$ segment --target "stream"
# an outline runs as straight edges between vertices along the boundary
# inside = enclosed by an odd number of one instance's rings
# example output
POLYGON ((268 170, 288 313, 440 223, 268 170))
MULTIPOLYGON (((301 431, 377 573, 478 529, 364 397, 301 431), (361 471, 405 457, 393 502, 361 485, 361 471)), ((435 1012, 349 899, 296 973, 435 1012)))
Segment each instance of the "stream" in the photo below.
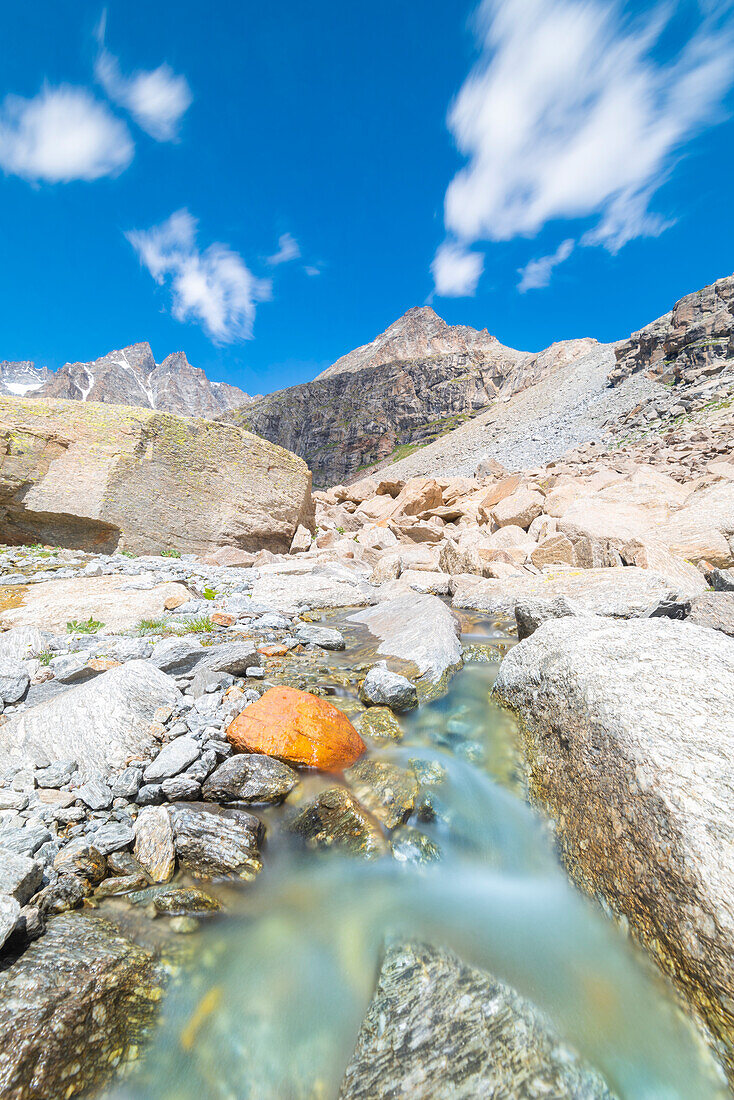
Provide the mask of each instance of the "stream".
MULTIPOLYGON (((303 850, 281 826, 286 807, 271 808, 261 814, 268 830, 263 872, 253 884, 215 888, 227 911, 186 940, 190 958, 172 983, 158 1031, 130 1077, 104 1096, 139 1100, 335 1100, 372 993, 386 936, 428 942, 452 949, 466 962, 484 968, 542 1008, 566 1040, 602 1073, 619 1100, 711 1100, 729 1095, 711 1055, 665 980, 621 928, 572 886, 555 853, 552 828, 526 801, 520 742, 514 721, 488 700, 500 659, 514 640, 492 623, 466 616, 463 621, 468 659, 443 696, 400 718, 403 740, 368 747, 371 754, 417 768, 425 797, 394 857, 369 861, 303 850)), ((334 778, 312 776, 304 785, 309 796, 334 778)), ((352 649, 328 657, 335 667, 355 657, 352 649)), ((122 910, 120 900, 107 902, 109 912, 122 910)))

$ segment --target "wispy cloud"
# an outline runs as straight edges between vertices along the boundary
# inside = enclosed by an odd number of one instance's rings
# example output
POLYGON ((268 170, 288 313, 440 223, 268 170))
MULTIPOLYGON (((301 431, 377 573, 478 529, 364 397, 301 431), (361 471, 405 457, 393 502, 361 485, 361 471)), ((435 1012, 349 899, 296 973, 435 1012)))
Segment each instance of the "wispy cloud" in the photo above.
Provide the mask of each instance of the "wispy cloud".
POLYGON ((132 230, 125 235, 158 285, 169 283, 172 295, 172 314, 179 321, 195 321, 216 344, 225 344, 251 337, 257 302, 270 298, 271 281, 256 278, 239 255, 224 244, 212 243, 202 253, 196 244, 197 222, 185 208, 176 212, 159 225, 147 230, 132 230))
POLYGON ((549 284, 553 269, 568 258, 573 250, 575 243, 573 239, 567 239, 560 244, 554 253, 531 261, 518 271, 521 276, 518 286, 519 292, 524 293, 530 289, 542 288, 549 284))
POLYGON ((95 64, 95 77, 111 100, 129 112, 139 127, 158 141, 175 141, 178 137, 180 121, 192 102, 192 94, 185 77, 176 73, 165 63, 154 70, 136 72, 128 76, 121 71, 119 60, 104 47, 106 16, 102 15, 97 31, 97 38, 100 48, 95 64))
POLYGON ((672 169, 674 158, 694 135, 721 117, 721 103, 734 78, 734 34, 730 3, 709 3, 678 53, 661 60, 661 42, 676 5, 660 4, 634 23, 626 22, 620 3, 606 0, 483 0, 476 14, 476 30, 481 52, 450 110, 447 123, 467 163, 449 184, 445 200, 445 224, 450 237, 466 246, 481 240, 502 241, 535 235, 549 220, 597 217, 596 226, 586 233, 581 243, 602 245, 614 253, 632 238, 660 233, 671 222, 650 208, 653 197, 672 169))
POLYGON ((484 258, 481 253, 469 251, 462 246, 447 240, 438 249, 431 266, 436 293, 441 296, 456 297, 473 295, 483 270, 484 258))
POLYGON ((304 265, 304 270, 307 275, 311 277, 319 276, 321 273, 321 269, 314 265, 304 265))
POLYGON ((267 258, 267 261, 270 266, 277 266, 281 264, 289 262, 300 257, 301 253, 300 248, 297 242, 291 234, 286 232, 279 237, 279 247, 277 252, 267 258))
POLYGON ((36 97, 28 99, 8 94, 0 108, 0 166, 6 173, 20 176, 30 181, 65 182, 76 180, 92 181, 104 176, 114 176, 126 168, 134 156, 134 146, 125 123, 113 115, 105 104, 99 102, 84 88, 68 86, 50 87, 44 86, 36 97))

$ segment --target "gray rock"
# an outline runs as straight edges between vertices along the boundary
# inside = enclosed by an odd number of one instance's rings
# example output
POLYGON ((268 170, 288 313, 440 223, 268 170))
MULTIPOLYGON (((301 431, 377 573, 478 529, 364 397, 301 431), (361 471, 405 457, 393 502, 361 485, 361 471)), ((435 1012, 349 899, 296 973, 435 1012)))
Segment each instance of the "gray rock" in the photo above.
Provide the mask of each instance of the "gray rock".
POLYGON ((265 755, 242 753, 230 757, 215 770, 204 784, 202 791, 204 800, 217 802, 272 803, 282 802, 298 782, 297 773, 286 764, 265 755))
POLYGON ((36 771, 36 783, 39 788, 57 789, 63 787, 72 777, 77 769, 76 761, 60 761, 50 764, 47 768, 36 771))
POLYGON ((693 999, 713 1032, 730 1051, 734 1033, 730 1008, 734 994, 734 696, 734 642, 724 634, 686 622, 657 619, 618 622, 592 618, 546 622, 530 638, 513 648, 501 664, 495 689, 497 699, 520 715, 529 762, 531 794, 555 817, 562 855, 580 882, 628 919, 634 931, 693 999))
POLYGON ((142 809, 139 813, 134 827, 135 839, 134 855, 140 865, 153 882, 168 882, 173 875, 175 868, 175 854, 173 830, 169 810, 164 806, 156 807, 149 806, 142 809))
POLYGON ((502 1100, 536 1100, 541 1097, 557 1100, 615 1100, 600 1076, 583 1061, 555 1031, 549 1020, 533 1005, 490 974, 467 966, 452 953, 422 944, 394 944, 386 949, 376 988, 339 1093, 339 1100, 393 1100, 398 1097, 420 1096, 434 1100, 475 1100, 480 1097, 502 1100))
POLYGON ((200 756, 201 747, 193 738, 186 736, 181 736, 169 742, 164 746, 156 757, 144 770, 143 777, 146 783, 157 782, 163 779, 176 775, 181 772, 200 756))
POLYGON ((179 675, 192 670, 199 660, 206 654, 206 650, 198 640, 189 636, 165 638, 154 646, 150 661, 163 672, 179 675))
POLYGON ((17 854, 31 856, 47 841, 52 840, 52 835, 44 825, 30 825, 20 828, 8 828, 0 830, 0 847, 17 854))
POLYGON ((387 706, 398 712, 404 711, 416 707, 418 703, 417 691, 415 685, 405 677, 387 669, 386 664, 373 666, 369 671, 360 689, 360 697, 366 704, 387 706))
POLYGON ((22 662, 8 657, 0 657, 0 698, 6 704, 13 704, 22 699, 28 688, 30 681, 30 675, 22 662))
POLYGON ((91 891, 90 882, 75 874, 61 874, 40 891, 34 898, 43 915, 53 915, 67 912, 81 906, 91 891))
POLYGON ((43 867, 41 863, 34 859, 0 848, 0 894, 14 898, 20 905, 24 905, 40 887, 43 875, 43 867))
POLYGON ((89 658, 87 653, 71 654, 53 658, 49 666, 57 681, 64 684, 79 683, 85 682, 99 675, 100 671, 89 667, 88 662, 89 658))
POLYGON ((259 665, 260 661, 255 642, 246 641, 223 644, 209 648, 203 660, 197 668, 197 672, 201 669, 205 669, 210 672, 220 672, 238 676, 243 675, 247 667, 259 665))
POLYGON ((382 602, 377 606, 350 616, 351 621, 363 623, 381 641, 377 651, 380 655, 396 657, 413 663, 421 674, 435 683, 441 680, 448 671, 458 669, 462 664, 459 622, 448 607, 437 596, 411 592, 382 602))
POLYGON ((103 856, 132 846, 135 836, 131 826, 116 822, 109 822, 94 831, 91 837, 91 843, 103 856))
POLYGON ((307 644, 315 644, 326 650, 344 650, 346 645, 345 640, 340 631, 315 624, 299 623, 295 629, 295 634, 299 642, 307 644))
POLYGON ((177 705, 181 697, 172 680, 149 662, 133 661, 102 674, 89 682, 67 690, 60 696, 37 705, 13 717, 0 728, 0 754, 7 754, 8 759, 22 763, 32 760, 42 767, 53 761, 74 759, 87 771, 105 775, 123 768, 129 757, 147 754, 155 743, 152 727, 155 710, 162 705, 177 705))
POLYGON ((138 805, 143 806, 156 805, 162 803, 165 799, 161 785, 157 783, 153 784, 145 784, 141 786, 136 797, 136 801, 138 805))
POLYGON ((50 921, 46 934, 29 947, 23 956, 0 975, 0 1090, 5 1097, 61 1097, 100 1090, 132 1046, 137 1046, 143 1033, 153 1025, 160 1002, 164 978, 152 955, 122 935, 117 928, 97 916, 65 914, 50 921), (82 1026, 82 1022, 94 1020, 94 1026, 82 1026))
POLYGON ((518 599, 515 605, 515 616, 517 625, 518 637, 521 640, 532 635, 539 626, 548 619, 578 616, 583 614, 583 609, 565 596, 561 595, 551 599, 545 599, 537 597, 528 597, 518 599))
POLYGON ((114 798, 121 797, 130 800, 134 800, 139 792, 142 781, 143 770, 139 767, 129 766, 116 776, 112 784, 111 790, 114 798))
POLYGON ((29 805, 29 795, 23 791, 7 790, 0 789, 0 811, 10 810, 17 811, 23 810, 29 805))
POLYGON ((708 575, 708 579, 714 591, 725 592, 729 592, 734 591, 734 568, 728 569, 715 569, 708 575))
POLYGON ((161 784, 161 788, 167 800, 172 802, 179 801, 195 801, 201 798, 201 785, 199 781, 185 774, 181 774, 165 779, 161 784))
POLYGON ((689 621, 698 625, 720 631, 729 636, 734 638, 734 592, 719 591, 719 592, 704 593, 697 596, 692 600, 689 621))
POLYGON ((0 953, 2 953, 4 944, 15 929, 20 917, 21 906, 16 899, 8 895, 0 894, 0 953))
POLYGON ((263 827, 257 818, 243 810, 216 808, 209 804, 184 803, 171 805, 170 809, 176 854, 182 867, 197 878, 218 880, 225 877, 234 876, 249 880, 260 871, 259 846, 263 833, 263 827))
MULTIPOLYGON (((21 661, 34 657, 48 649, 53 639, 53 635, 46 631, 42 631, 35 627, 15 626, 3 632, 0 638, 0 658, 21 661)), ((3 577, 3 584, 8 584, 8 579, 3 577)))
POLYGON ((343 568, 336 568, 323 565, 314 567, 307 573, 271 573, 260 577, 253 588, 253 598, 257 601, 289 614, 320 608, 360 607, 375 603, 375 592, 371 585, 367 584, 362 576, 343 568))
POLYGON ((74 791, 75 796, 92 810, 100 810, 107 809, 112 805, 113 797, 110 787, 100 779, 95 778, 88 781, 74 791))

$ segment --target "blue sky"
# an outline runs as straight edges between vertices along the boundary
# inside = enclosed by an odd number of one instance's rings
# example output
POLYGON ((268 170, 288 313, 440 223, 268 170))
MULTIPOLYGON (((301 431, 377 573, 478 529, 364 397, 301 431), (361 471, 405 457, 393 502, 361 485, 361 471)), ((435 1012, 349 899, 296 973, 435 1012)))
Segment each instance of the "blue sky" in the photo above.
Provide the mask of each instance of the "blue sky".
POLYGON ((0 114, 0 241, 0 357, 50 364, 95 358, 115 347, 148 339, 158 360, 180 348, 212 377, 258 393, 306 380, 351 348, 370 340, 409 307, 429 301, 447 321, 485 327, 511 346, 532 350, 574 335, 618 339, 671 307, 675 299, 734 269, 734 125, 730 119, 734 16, 727 0, 617 6, 602 0, 403 0, 280 2, 117 2, 37 3, 6 6, 0 114))

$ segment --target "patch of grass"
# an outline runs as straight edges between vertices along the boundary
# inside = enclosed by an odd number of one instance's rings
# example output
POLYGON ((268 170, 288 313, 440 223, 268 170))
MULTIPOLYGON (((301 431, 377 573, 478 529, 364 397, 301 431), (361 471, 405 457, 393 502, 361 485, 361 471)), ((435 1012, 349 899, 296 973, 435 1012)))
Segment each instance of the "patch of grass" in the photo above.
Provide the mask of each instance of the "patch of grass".
POLYGON ((217 594, 215 590, 209 586, 205 586, 203 590, 203 598, 207 600, 213 601, 216 597, 217 594))
POLYGON ((166 549, 162 551, 160 556, 164 557, 175 558, 181 558, 181 552, 175 549, 166 549))
POLYGON ((132 551, 126 550, 121 550, 120 555, 133 560, 136 556, 132 551))
POLYGON ((54 655, 51 651, 45 650, 36 655, 41 665, 48 666, 54 655))
POLYGON ((176 632, 181 634, 205 632, 210 633, 213 629, 214 624, 209 616, 201 615, 190 619, 182 620, 175 628, 176 632))
POLYGON ((82 621, 72 620, 67 622, 66 627, 67 633, 72 634, 76 633, 87 634, 95 634, 105 625, 102 622, 95 620, 90 616, 88 620, 82 621))
POLYGON ((141 619, 135 628, 135 634, 142 636, 170 632, 171 629, 170 620, 166 618, 141 619))

